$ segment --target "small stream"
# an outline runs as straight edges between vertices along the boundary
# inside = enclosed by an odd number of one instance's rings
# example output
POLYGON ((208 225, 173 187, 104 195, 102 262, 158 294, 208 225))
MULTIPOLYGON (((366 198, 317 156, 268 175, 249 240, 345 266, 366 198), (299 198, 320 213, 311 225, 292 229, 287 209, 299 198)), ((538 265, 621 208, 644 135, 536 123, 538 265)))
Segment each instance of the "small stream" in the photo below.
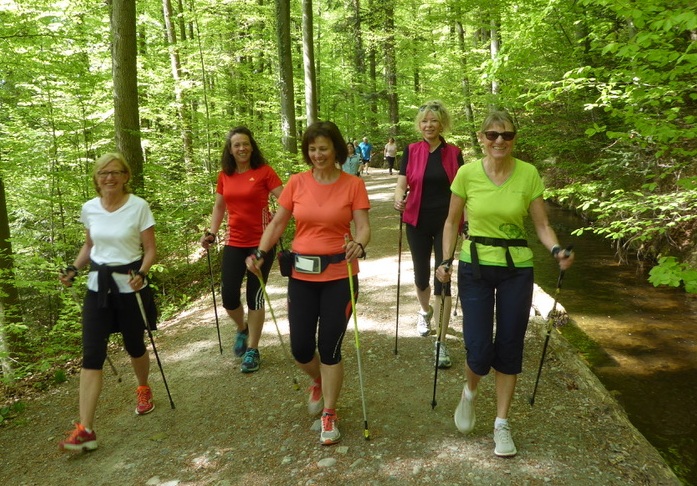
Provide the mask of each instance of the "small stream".
MULTIPOLYGON (((565 275, 559 299, 576 325, 563 328, 562 332, 583 354, 594 372, 625 409, 632 423, 660 452, 676 473, 686 484, 697 485, 697 298, 677 289, 655 288, 647 281, 647 271, 635 262, 622 265, 617 262, 614 251, 609 242, 589 233, 577 237, 569 235, 573 230, 583 225, 583 221, 570 212, 548 205, 550 220, 563 245, 573 244, 577 259, 574 265, 565 275)), ((558 271, 547 252, 532 236, 529 241, 536 255, 536 282, 550 294, 554 292, 558 271)))

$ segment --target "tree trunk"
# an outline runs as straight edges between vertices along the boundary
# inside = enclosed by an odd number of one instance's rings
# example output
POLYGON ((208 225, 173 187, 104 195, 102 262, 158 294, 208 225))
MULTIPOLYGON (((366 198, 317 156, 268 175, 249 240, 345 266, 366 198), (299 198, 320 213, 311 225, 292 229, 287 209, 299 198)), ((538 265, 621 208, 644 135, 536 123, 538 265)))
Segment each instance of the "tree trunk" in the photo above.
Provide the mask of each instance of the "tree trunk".
POLYGON ((306 127, 317 121, 317 88, 315 67, 314 46, 312 0, 303 0, 302 30, 303 38, 303 53, 304 75, 305 89, 306 127))
MULTIPOLYGON (((492 61, 496 60, 499 54, 500 48, 500 18, 497 13, 494 13, 492 18, 490 21, 490 56, 492 61)), ((494 74, 491 81, 491 94, 499 94, 499 83, 495 73, 494 74)))
POLYGON ((275 0, 276 4, 276 16, 277 20, 276 29, 280 71, 281 121, 282 142, 285 149, 292 154, 297 154, 296 120, 294 109, 294 95, 293 72, 290 29, 290 0, 275 0))
POLYGON ((13 255, 10 237, 9 221, 3 180, 0 175, 0 367, 3 377, 11 378, 13 373, 11 362, 7 359, 8 349, 12 347, 6 340, 6 334, 5 329, 8 324, 17 324, 21 322, 21 311, 19 295, 14 279, 14 272, 13 255))
POLYGON ((173 10, 170 0, 163 0, 163 12, 165 23, 170 58, 171 70, 173 79, 175 99, 180 124, 184 161, 184 165, 188 171, 193 171, 193 143, 191 135, 191 128, 190 117, 184 97, 179 51, 177 45, 176 30, 172 19, 173 15, 173 10))
POLYGON ((385 32, 386 36, 384 45, 388 111, 389 121, 389 126, 388 131, 390 136, 394 137, 398 137, 399 116, 398 105, 397 82, 397 69, 395 49, 394 16, 394 4, 393 0, 385 0, 384 6, 385 14, 385 32))
POLYGON ((462 70, 462 86, 465 116, 467 123, 471 146, 476 152, 481 153, 481 148, 476 135, 477 129, 475 125, 474 118, 470 85, 467 64, 467 51, 465 43, 465 33, 463 25, 460 21, 456 21, 456 27, 460 51, 462 70))
POLYGON ((117 148, 124 156, 129 163, 133 171, 131 185, 136 193, 142 191, 144 185, 143 172, 144 161, 141 143, 139 115, 137 76, 136 20, 135 0, 113 0, 111 18, 112 42, 112 72, 114 88, 114 112, 115 140, 117 148))

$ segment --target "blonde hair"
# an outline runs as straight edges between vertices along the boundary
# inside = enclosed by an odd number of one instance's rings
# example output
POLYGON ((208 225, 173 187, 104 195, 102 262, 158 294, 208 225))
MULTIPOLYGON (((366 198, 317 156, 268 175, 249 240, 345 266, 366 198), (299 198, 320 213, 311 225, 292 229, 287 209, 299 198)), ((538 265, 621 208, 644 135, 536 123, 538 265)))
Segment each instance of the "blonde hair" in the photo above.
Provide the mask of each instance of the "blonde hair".
POLYGON ((443 132, 448 132, 451 128, 451 121, 449 113, 443 104, 443 103, 437 100, 426 101, 418 110, 415 120, 415 128, 417 132, 420 132, 420 124, 428 112, 433 114, 439 122, 443 132))
POLYGON ((98 183, 98 173, 107 165, 113 161, 119 162, 122 168, 122 170, 126 172, 128 178, 123 187, 125 193, 130 193, 131 191, 129 184, 132 172, 130 166, 126 161, 122 154, 115 152, 113 153, 107 153, 98 158, 95 162, 92 175, 93 184, 97 193, 101 196, 101 190, 98 183))

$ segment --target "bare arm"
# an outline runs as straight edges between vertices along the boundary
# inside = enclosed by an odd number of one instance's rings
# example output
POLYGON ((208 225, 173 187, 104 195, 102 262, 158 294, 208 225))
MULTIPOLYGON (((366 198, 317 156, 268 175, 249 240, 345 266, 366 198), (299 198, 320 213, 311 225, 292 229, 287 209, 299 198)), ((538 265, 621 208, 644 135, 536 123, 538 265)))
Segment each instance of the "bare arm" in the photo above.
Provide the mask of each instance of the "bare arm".
MULTIPOLYGON (((280 205, 277 212, 264 231, 258 246, 258 250, 262 252, 268 252, 278 241, 281 237, 292 215, 292 213, 280 205)), ((246 265, 249 270, 257 273, 262 264, 263 258, 258 259, 253 256, 249 256, 246 260, 246 265)))
MULTIPOLYGON (((90 261, 90 255, 93 244, 89 230, 86 229, 85 241, 78 254, 73 262, 72 266, 79 270, 86 266, 90 261)), ((74 270, 68 269, 59 275, 59 279, 63 285, 68 287, 72 286, 72 281, 78 273, 74 270)))
MULTIPOLYGON (((444 258, 449 259, 454 254, 460 223, 464 211, 465 201, 464 199, 452 193, 448 213, 444 226, 443 235, 443 247, 442 247, 444 258)), ((450 278, 449 268, 446 272, 445 265, 440 265, 440 261, 436 273, 437 278, 442 282, 448 282, 450 278)))
POLYGON ((406 204, 405 200, 405 196, 407 192, 407 178, 403 175, 398 175, 397 180, 394 196, 394 208, 402 213, 404 211, 406 204))
MULTIPOLYGON (((534 225, 536 233, 541 243, 551 252, 554 247, 559 245, 557 236, 552 227, 550 226, 543 198, 541 196, 532 201, 529 208, 530 215, 534 225)), ((566 270, 574 263, 574 252, 567 253, 564 251, 559 251, 556 256, 561 270, 566 270)))
MULTIPOLYGON (((139 270, 139 271, 146 275, 155 261, 156 255, 156 247, 154 225, 140 232, 141 238, 141 243, 144 251, 143 256, 143 261, 139 270)), ((134 274, 129 281, 131 288, 136 291, 141 289, 145 283, 145 278, 138 274, 134 274)))
MULTIPOLYGON (((226 212, 226 208, 224 199, 222 195, 218 193, 216 193, 215 199, 211 216, 211 220, 209 232, 216 236, 222 223, 223 218, 226 212)), ((204 234, 200 240, 201 246, 207 250, 215 240, 208 235, 204 234)))
POLYGON ((361 257, 364 249, 365 249, 370 241, 371 233, 369 218, 367 209, 353 210, 353 217, 355 228, 355 232, 354 239, 346 245, 346 260, 352 260, 361 257))

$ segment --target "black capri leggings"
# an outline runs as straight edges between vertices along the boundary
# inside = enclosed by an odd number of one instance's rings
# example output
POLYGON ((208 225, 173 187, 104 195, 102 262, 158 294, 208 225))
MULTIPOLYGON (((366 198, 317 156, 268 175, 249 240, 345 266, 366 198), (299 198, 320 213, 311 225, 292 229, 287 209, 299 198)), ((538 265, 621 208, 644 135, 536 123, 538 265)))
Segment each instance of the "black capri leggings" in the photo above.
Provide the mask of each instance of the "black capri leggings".
MULTIPOLYGON (((447 214, 429 212, 427 215, 422 214, 416 227, 406 223, 406 235, 410 248, 414 269, 414 281, 417 288, 422 291, 428 288, 431 276, 431 253, 435 252, 435 265, 439 265, 443 260, 442 248, 443 230, 447 214)), ((434 269, 434 295, 442 295, 443 284, 435 277, 434 269)), ((450 286, 447 286, 445 296, 451 296, 450 286)))
MULTIPOLYGON (((241 304, 241 293, 242 281, 247 276, 246 299, 248 310, 258 310, 264 308, 264 297, 258 277, 253 273, 247 270, 245 260, 249 255, 253 254, 256 247, 244 248, 225 245, 223 250, 222 267, 222 283, 221 288, 223 307, 228 310, 237 309, 241 304)), ((261 271, 265 283, 266 282, 275 258, 275 246, 265 256, 261 271)))
MULTIPOLYGON (((137 358, 143 356, 146 351, 144 340, 145 325, 134 293, 126 293, 115 295, 109 294, 107 308, 99 308, 97 292, 88 291, 84 300, 82 326, 83 354, 83 369, 101 370, 107 355, 107 345, 110 334, 118 332, 122 334, 125 348, 130 357, 137 358)), ((149 288, 140 292, 152 329, 154 329, 154 303, 152 299, 152 293, 149 288)))
MULTIPOLYGON (((291 348, 294 359, 303 364, 309 363, 318 348, 321 363, 328 365, 338 364, 341 360, 341 346, 352 311, 351 305, 349 278, 324 282, 310 282, 289 278, 288 291, 288 308, 291 348)), ((358 295, 358 277, 354 275, 353 280, 356 299, 358 295)))

